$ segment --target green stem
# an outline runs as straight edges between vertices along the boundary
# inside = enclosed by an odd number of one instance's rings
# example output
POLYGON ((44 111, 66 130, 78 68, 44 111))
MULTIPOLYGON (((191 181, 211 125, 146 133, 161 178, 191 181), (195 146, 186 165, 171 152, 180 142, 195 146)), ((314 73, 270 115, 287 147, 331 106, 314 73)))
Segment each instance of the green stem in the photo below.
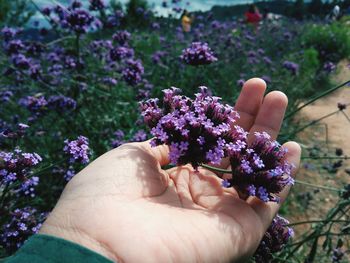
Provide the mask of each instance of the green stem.
POLYGON ((325 160, 332 159, 343 159, 345 160, 350 159, 350 156, 314 156, 316 157, 308 156, 304 156, 306 157, 301 157, 301 159, 316 159, 314 160, 323 159, 327 159, 325 160))
POLYGON ((76 49, 78 62, 77 62, 79 66, 80 60, 80 35, 78 32, 76 35, 76 49))
POLYGON ((75 37, 73 36, 66 36, 61 38, 60 38, 50 42, 46 44, 46 46, 50 46, 56 44, 65 40, 71 39, 75 37))
POLYGON ((219 168, 204 164, 199 165, 211 171, 223 173, 228 174, 232 174, 233 171, 229 170, 227 170, 219 168))
POLYGON ((285 116, 284 120, 288 119, 305 107, 319 99, 333 92, 350 83, 350 80, 347 80, 347 81, 335 87, 328 90, 327 90, 319 95, 313 98, 301 106, 296 109, 285 116))
MULTIPOLYGON (((320 223, 325 222, 325 220, 311 220, 307 221, 302 221, 294 223, 287 224, 286 226, 295 226, 305 224, 320 223)), ((342 222, 346 223, 344 222, 349 222, 349 220, 332 220, 331 222, 342 223, 342 222)))
POLYGON ((338 110, 336 111, 335 111, 324 116, 316 120, 312 121, 306 125, 298 129, 291 134, 291 135, 295 135, 300 132, 309 127, 327 118, 337 113, 342 110, 338 110))
POLYGON ((331 187, 316 185, 306 182, 298 180, 295 180, 295 183, 302 185, 304 185, 310 187, 322 189, 332 191, 340 192, 343 190, 331 187))
POLYGON ((341 111, 344 116, 346 117, 349 122, 350 122, 350 118, 343 110, 341 111))

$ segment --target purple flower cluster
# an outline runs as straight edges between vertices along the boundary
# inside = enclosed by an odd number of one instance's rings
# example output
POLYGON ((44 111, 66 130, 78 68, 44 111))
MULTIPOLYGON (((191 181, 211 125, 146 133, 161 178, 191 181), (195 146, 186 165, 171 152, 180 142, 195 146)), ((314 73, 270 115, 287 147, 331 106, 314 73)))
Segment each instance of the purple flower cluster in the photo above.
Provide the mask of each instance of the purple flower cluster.
POLYGON ((205 65, 210 64, 213 62, 217 61, 217 59, 214 55, 207 43, 197 42, 193 42, 189 48, 183 50, 182 54, 180 57, 186 64, 195 66, 200 65, 205 65))
POLYGON ((0 102, 9 102, 12 96, 13 96, 13 92, 9 90, 4 90, 6 91, 0 91, 0 102))
POLYGON ((170 158, 172 163, 179 165, 190 163, 196 168, 202 163, 218 163, 225 155, 222 145, 225 142, 231 142, 231 128, 234 124, 238 116, 231 106, 221 104, 219 97, 212 97, 207 95, 208 91, 207 87, 201 87, 201 92, 196 94, 196 98, 193 100, 187 97, 180 95, 181 89, 173 88, 164 90, 164 96, 161 109, 157 99, 150 99, 141 103, 141 108, 145 123, 151 128, 151 134, 156 137, 152 141, 152 146, 166 144, 170 146, 170 158))
POLYGON ((141 108, 145 123, 151 128, 151 133, 155 137, 152 141, 152 146, 164 144, 168 145, 170 149, 169 158, 173 164, 182 165, 189 163, 195 168, 204 163, 219 164, 224 157, 229 157, 232 168, 232 175, 224 179, 223 187, 234 187, 243 194, 250 196, 255 196, 265 202, 271 201, 275 203, 279 201, 278 195, 286 185, 294 184, 290 175, 292 166, 283 160, 286 153, 276 141, 272 141, 268 133, 255 133, 255 141, 248 146, 247 137, 248 133, 234 123, 239 115, 231 106, 222 104, 220 98, 208 95, 207 87, 201 87, 201 92, 196 94, 194 100, 179 94, 181 90, 174 88, 165 90, 161 108, 157 99, 151 99, 141 103, 141 108))
POLYGON ((75 109, 77 104, 75 100, 69 97, 66 97, 62 95, 55 95, 48 98, 48 106, 50 109, 54 109, 58 111, 73 110, 75 109))
POLYGON ((341 247, 339 247, 335 248, 332 252, 332 255, 331 260, 332 258, 332 263, 340 263, 343 258, 345 254, 343 250, 342 251, 341 247))
POLYGON ((244 194, 250 196, 255 196, 265 202, 271 201, 275 202, 279 202, 279 198, 276 194, 282 191, 285 186, 294 184, 294 180, 290 175, 291 173, 292 165, 284 161, 286 149, 281 149, 277 141, 271 141, 270 136, 266 132, 261 133, 255 132, 255 140, 248 148, 246 138, 240 141, 240 148, 228 146, 230 160, 232 168, 232 177, 225 179, 226 184, 232 185, 239 189, 244 194))
POLYGON ((10 28, 5 26, 1 31, 2 36, 5 41, 9 41, 11 39, 15 37, 18 32, 19 31, 13 28, 10 28))
POLYGON ((123 59, 128 58, 132 58, 134 55, 134 50, 131 48, 126 47, 122 46, 118 47, 116 47, 111 49, 109 54, 111 59, 112 60, 114 61, 123 59))
POLYGON ((87 164, 89 161, 89 156, 91 155, 89 147, 89 139, 83 136, 79 136, 76 140, 68 141, 70 140, 65 140, 64 152, 70 156, 70 162, 72 163, 79 162, 83 164, 87 164))
POLYGON ((90 27, 91 27, 93 22, 95 22, 95 18, 87 11, 83 9, 78 9, 64 10, 60 6, 60 9, 55 11, 59 14, 61 25, 63 28, 67 28, 74 32, 78 34, 82 34, 87 32, 90 27))
POLYGON ((158 64, 160 64, 162 59, 162 58, 167 57, 165 56, 169 53, 165 51, 157 51, 153 54, 152 54, 151 58, 153 63, 158 64))
POLYGON ((333 72, 336 68, 336 65, 332 62, 328 61, 330 62, 326 62, 323 66, 323 70, 329 73, 333 72))
POLYGON ((62 95, 53 95, 48 98, 48 100, 43 96, 30 96, 20 99, 19 102, 20 105, 25 107, 31 112, 37 115, 39 115, 47 111, 47 109, 51 109, 56 110, 62 112, 66 110, 74 110, 76 107, 76 101, 70 97, 66 97, 62 95))
POLYGON ((272 223, 265 234, 259 246, 254 255, 255 262, 264 263, 273 262, 271 261, 273 258, 272 253, 280 252, 292 237, 293 237, 294 233, 293 229, 287 226, 290 223, 286 219, 278 215, 273 219, 272 223))
POLYGON ((0 245, 5 248, 8 253, 12 253, 22 246, 25 241, 32 235, 38 232, 43 222, 47 215, 47 213, 39 213, 35 208, 29 207, 25 207, 20 209, 16 209, 12 212, 10 212, 10 220, 6 223, 3 226, 0 233, 0 245))
POLYGON ((126 61, 127 67, 123 69, 122 74, 122 76, 125 82, 126 82, 130 85, 135 85, 141 82, 142 80, 142 76, 144 73, 144 68, 140 60, 136 60, 130 59, 126 61))
POLYGON ((117 130, 114 134, 115 137, 111 144, 112 148, 116 148, 123 144, 127 142, 141 142, 147 140, 147 133, 143 130, 139 130, 130 138, 132 139, 127 140, 123 131, 121 130, 117 130))
POLYGON ((111 144, 112 147, 115 148, 116 148, 125 143, 124 138, 125 135, 123 131, 121 130, 117 130, 114 134, 115 137, 111 144))
POLYGON ((93 11, 99 10, 103 10, 106 7, 104 2, 101 0, 89 0, 90 4, 89 9, 93 11))
POLYGON ((28 125, 21 123, 20 122, 17 126, 17 129, 5 129, 4 131, 0 132, 0 137, 3 137, 11 139, 17 139, 23 137, 26 132, 26 131, 29 127, 28 125))
POLYGON ((11 184, 18 180, 20 184, 17 188, 16 186, 15 192, 33 197, 35 196, 34 192, 35 188, 39 181, 39 178, 31 175, 30 169, 38 164, 43 160, 38 154, 34 153, 26 153, 22 152, 19 148, 15 148, 14 152, 0 152, 0 185, 11 184))
POLYGON ((299 65, 296 63, 289 61, 284 61, 283 63, 283 67, 288 70, 294 75, 298 75, 297 74, 299 70, 299 65))
POLYGON ((128 31, 124 30, 122 31, 117 31, 114 35, 113 33, 112 39, 116 42, 121 45, 126 45, 131 38, 131 34, 128 31))

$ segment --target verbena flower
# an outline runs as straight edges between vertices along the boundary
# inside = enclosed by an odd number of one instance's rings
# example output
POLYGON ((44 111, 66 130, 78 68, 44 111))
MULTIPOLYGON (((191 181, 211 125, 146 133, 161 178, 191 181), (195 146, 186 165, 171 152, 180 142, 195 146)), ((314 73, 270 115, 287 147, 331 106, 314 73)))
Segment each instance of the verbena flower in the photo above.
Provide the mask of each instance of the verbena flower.
POLYGON ((294 232, 291 227, 285 226, 290 223, 284 218, 278 215, 273 219, 272 223, 265 234, 259 246, 254 255, 255 261, 261 263, 266 263, 270 262, 273 258, 272 254, 281 251, 283 248, 294 235, 294 232))
POLYGON ((72 163, 79 162, 83 164, 87 164, 89 161, 89 156, 91 155, 89 147, 89 139, 83 136, 77 136, 79 137, 75 140, 69 141, 70 140, 65 140, 64 152, 70 156, 70 162, 72 163))
POLYGON ((1 31, 2 36, 5 41, 9 41, 11 39, 15 37, 18 31, 16 29, 7 27, 6 25, 1 31))
POLYGON ((144 130, 140 130, 138 131, 137 131, 131 139, 132 142, 141 142, 146 140, 147 138, 147 134, 144 130))
POLYGON ((39 182, 39 178, 34 176, 29 176, 32 174, 31 169, 32 168, 40 163, 43 159, 36 153, 27 153, 23 152, 18 147, 12 152, 0 152, 0 184, 12 184, 15 182, 19 182, 19 185, 14 188, 14 191, 19 194, 27 195, 33 197, 35 196, 35 186, 37 186, 39 182))
POLYGON ((116 148, 121 145, 125 143, 124 138, 125 135, 123 131, 122 130, 118 130, 114 133, 115 139, 112 141, 111 146, 114 148, 116 148))
POLYGON ((338 109, 341 110, 345 110, 347 107, 347 105, 343 103, 340 103, 340 101, 337 105, 338 109))
POLYGON ((118 47, 116 47, 111 49, 109 53, 111 60, 115 61, 118 60, 124 59, 126 58, 130 58, 134 56, 134 50, 131 48, 126 47, 122 46, 118 47))
POLYGON ((333 263, 337 263, 341 262, 341 261, 343 258, 345 254, 343 250, 342 251, 341 247, 336 247, 338 248, 333 249, 332 254, 332 258, 331 256, 332 262, 333 263))
POLYGON ((21 123, 19 123, 16 129, 5 129, 4 131, 0 132, 0 137, 3 137, 11 139, 17 139, 23 137, 26 132, 26 131, 29 127, 28 125, 21 123))
POLYGON ((90 6, 89 4, 89 9, 94 11, 98 10, 102 10, 106 7, 104 2, 101 0, 89 0, 90 6))
POLYGON ((62 95, 56 95, 49 97, 47 103, 48 101, 48 106, 50 109, 54 109, 58 111, 62 112, 66 110, 73 110, 76 108, 76 104, 77 104, 75 100, 69 97, 66 97, 62 95))
POLYGON ((4 47, 5 50, 8 55, 18 54, 19 52, 23 51, 25 47, 24 43, 20 40, 16 39, 17 40, 12 40, 5 44, 4 47))
POLYGON ((283 63, 283 67, 288 70, 294 75, 298 75, 297 74, 299 70, 299 65, 296 63, 289 61, 284 61, 283 63))
POLYGON ((39 213, 35 208, 27 206, 23 208, 18 208, 11 212, 9 221, 5 223, 2 227, 0 234, 0 245, 5 248, 8 253, 12 253, 22 246, 25 241, 32 235, 38 232, 44 220, 47 216, 47 213, 39 213))
POLYGON ((47 109, 48 103, 44 96, 28 96, 19 100, 19 105, 26 107, 29 111, 33 113, 38 114, 45 112, 47 109))
POLYGON ((71 167, 69 167, 69 168, 66 172, 65 171, 64 178, 66 181, 70 181, 75 175, 76 174, 75 170, 71 167))
POLYGON ((271 201, 275 202, 279 202, 279 198, 277 194, 281 192, 285 186, 294 184, 291 174, 292 165, 284 161, 286 149, 281 148, 277 141, 272 141, 270 137, 267 133, 263 132, 262 133, 256 132, 254 141, 249 147, 247 141, 242 140, 234 145, 227 145, 232 169, 232 178, 227 179, 230 184, 246 195, 251 196, 255 196, 265 202, 271 201))
POLYGON ((180 57, 186 64, 195 66, 200 65, 205 65, 210 64, 213 62, 217 61, 217 59, 214 55, 207 43, 197 42, 193 42, 189 48, 183 50, 182 54, 180 57))
POLYGON ((113 40, 121 45, 123 45, 127 44, 130 39, 131 39, 131 35, 128 31, 124 30, 122 31, 118 31, 114 34, 113 34, 112 38, 113 40))
POLYGON ((88 12, 86 10, 80 9, 75 9, 73 10, 67 11, 63 11, 64 16, 61 22, 63 28, 68 28, 76 33, 81 34, 86 33, 94 21, 94 17, 88 12))
POLYGON ((323 66, 323 70, 324 70, 329 73, 333 72, 336 68, 336 65, 334 63, 330 62, 326 62, 323 66))
POLYGON ((284 161, 286 151, 276 141, 272 141, 267 132, 255 133, 255 139, 252 144, 248 145, 247 137, 248 133, 235 124, 239 114, 230 106, 222 104, 220 98, 208 95, 207 87, 201 87, 201 92, 197 94, 194 100, 180 94, 180 90, 176 88, 165 89, 162 104, 156 99, 151 99, 141 103, 141 108, 145 123, 151 128, 151 134, 155 137, 152 141, 153 146, 164 144, 168 145, 170 150, 169 157, 173 164, 182 165, 189 163, 196 169, 200 164, 205 163, 219 164, 224 157, 229 157, 232 168, 232 176, 225 179, 224 186, 234 187, 243 194, 250 196, 255 196, 265 202, 271 201, 275 202, 279 201, 278 195, 284 187, 294 182, 291 176, 292 165, 284 161))
POLYGON ((128 65, 122 71, 122 76, 125 82, 126 82, 130 85, 135 85, 141 82, 142 80, 142 76, 144 73, 144 68, 141 61, 140 60, 136 60, 130 59, 126 61, 126 65, 128 65))
POLYGON ((16 67, 23 70, 23 69, 27 69, 30 68, 31 64, 31 60, 24 55, 22 54, 17 54, 12 56, 12 61, 15 66, 16 67))
POLYGON ((185 96, 179 95, 180 90, 176 88, 164 90, 164 97, 161 107, 156 99, 151 99, 141 103, 141 108, 145 123, 151 128, 151 134, 156 137, 152 141, 153 145, 167 144, 170 148, 170 158, 172 163, 179 165, 190 163, 196 168, 202 163, 218 163, 224 156, 223 143, 233 141, 232 128, 238 116, 231 106, 222 104, 219 97, 208 96, 208 88, 202 87, 201 92, 196 94, 196 98, 193 100, 185 96))

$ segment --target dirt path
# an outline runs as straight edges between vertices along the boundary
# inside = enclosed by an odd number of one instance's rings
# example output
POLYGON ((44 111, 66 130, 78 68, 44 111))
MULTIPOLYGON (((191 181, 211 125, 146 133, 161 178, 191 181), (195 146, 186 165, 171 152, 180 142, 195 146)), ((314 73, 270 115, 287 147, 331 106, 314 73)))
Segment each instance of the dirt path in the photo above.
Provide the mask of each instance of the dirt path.
MULTIPOLYGON (((335 156, 335 149, 342 148, 344 156, 350 156, 350 121, 340 112, 332 116, 321 121, 319 125, 311 126, 300 134, 299 141, 305 148, 309 148, 318 147, 322 151, 315 151, 317 156, 327 152, 329 156, 335 156), (328 142, 325 141, 328 136, 328 142)), ((318 191, 317 189, 297 184, 293 188, 292 194, 297 202, 293 202, 289 207, 293 212, 289 219, 293 222, 308 220, 314 220, 322 218, 332 207, 338 198, 337 193, 325 190, 318 191)), ((350 175, 346 173, 346 169, 350 169, 350 160, 343 160, 343 165, 334 173, 328 171, 324 166, 331 165, 338 160, 319 160, 303 159, 301 165, 298 175, 298 179, 307 182, 318 185, 341 188, 345 185, 350 183, 350 175)), ((301 120, 308 124, 311 121, 316 120, 338 109, 337 105, 339 102, 347 104, 350 103, 350 87, 344 87, 336 92, 326 97, 319 100, 303 109, 300 115, 301 120)), ((344 60, 338 65, 338 69, 333 78, 335 85, 342 83, 350 79, 350 70, 347 66, 349 62, 344 60)), ((308 225, 301 225, 295 229, 298 236, 306 231, 309 227, 308 225)), ((350 117, 350 106, 344 111, 350 117)), ((309 154, 310 150, 303 150, 304 156, 309 154)))
MULTIPOLYGON (((350 121, 340 112, 321 121, 319 127, 323 125, 323 138, 328 137, 328 145, 331 150, 334 149, 339 148, 343 150, 343 154, 350 157, 350 121)), ((302 115, 310 121, 318 119, 328 114, 337 110, 337 104, 340 103, 350 104, 350 87, 344 87, 328 96, 317 101, 303 110, 302 115)), ((338 66, 338 70, 334 77, 334 83, 339 84, 347 81, 350 77, 350 70, 348 67, 349 61, 342 61, 338 66)), ((343 163, 343 168, 340 172, 345 174, 345 168, 350 169, 350 160, 345 160, 343 163)), ((307 132, 311 136, 317 133, 317 128, 311 126, 307 132)), ((350 118, 350 105, 344 111, 350 118)), ((349 183, 350 183, 350 177, 346 176, 349 183)), ((333 151, 329 155, 335 155, 333 151)))

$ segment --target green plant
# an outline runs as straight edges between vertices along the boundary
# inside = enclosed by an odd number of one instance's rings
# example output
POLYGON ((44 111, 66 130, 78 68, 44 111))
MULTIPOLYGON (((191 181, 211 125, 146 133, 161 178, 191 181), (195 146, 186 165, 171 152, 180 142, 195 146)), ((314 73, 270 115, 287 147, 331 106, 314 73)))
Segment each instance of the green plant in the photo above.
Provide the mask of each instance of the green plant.
POLYGON ((340 59, 345 58, 350 56, 350 34, 348 29, 345 24, 339 23, 331 23, 333 24, 321 25, 308 25, 304 33, 301 38, 306 48, 315 48, 319 53, 319 59, 323 62, 327 61, 338 62, 340 59))

